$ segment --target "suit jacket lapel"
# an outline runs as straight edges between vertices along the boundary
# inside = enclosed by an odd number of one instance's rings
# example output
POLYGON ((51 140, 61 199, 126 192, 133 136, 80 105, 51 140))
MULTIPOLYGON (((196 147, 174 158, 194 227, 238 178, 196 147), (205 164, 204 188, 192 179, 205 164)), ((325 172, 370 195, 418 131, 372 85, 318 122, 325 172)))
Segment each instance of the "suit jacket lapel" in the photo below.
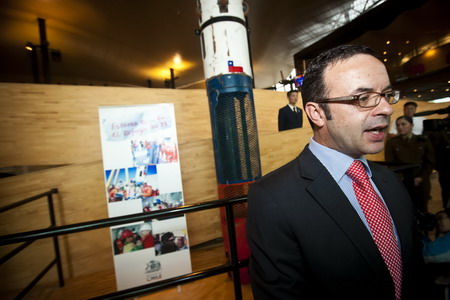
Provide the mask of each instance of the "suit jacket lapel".
POLYGON ((307 189, 310 194, 317 201, 336 223, 345 233, 366 260, 373 270, 380 275, 386 275, 387 269, 383 260, 369 232, 350 203, 345 195, 326 169, 311 152, 307 147, 300 156, 299 161, 301 168, 302 177, 311 180, 311 182, 307 189))

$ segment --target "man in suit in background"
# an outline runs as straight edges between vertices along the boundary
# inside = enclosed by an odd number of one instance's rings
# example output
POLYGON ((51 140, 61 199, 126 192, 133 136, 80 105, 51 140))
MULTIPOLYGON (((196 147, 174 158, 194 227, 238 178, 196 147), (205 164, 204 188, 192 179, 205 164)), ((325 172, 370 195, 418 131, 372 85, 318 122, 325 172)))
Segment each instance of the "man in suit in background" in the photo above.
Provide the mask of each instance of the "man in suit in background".
POLYGON ((278 119, 278 130, 280 131, 292 129, 297 128, 302 128, 302 110, 296 106, 298 99, 298 90, 292 90, 287 93, 287 96, 289 103, 285 106, 279 110, 278 119))
POLYGON ((390 116, 393 112, 391 105, 398 102, 399 92, 392 90, 386 69, 373 50, 365 46, 343 45, 330 50, 320 55, 309 64, 302 87, 303 105, 314 133, 309 143, 298 157, 279 169, 268 174, 250 186, 248 201, 247 238, 251 250, 250 265, 251 283, 255 299, 311 299, 380 300, 421 299, 418 289, 424 286, 419 277, 422 272, 423 262, 411 200, 403 184, 395 174, 384 167, 367 161, 364 155, 378 153, 383 149, 390 116))

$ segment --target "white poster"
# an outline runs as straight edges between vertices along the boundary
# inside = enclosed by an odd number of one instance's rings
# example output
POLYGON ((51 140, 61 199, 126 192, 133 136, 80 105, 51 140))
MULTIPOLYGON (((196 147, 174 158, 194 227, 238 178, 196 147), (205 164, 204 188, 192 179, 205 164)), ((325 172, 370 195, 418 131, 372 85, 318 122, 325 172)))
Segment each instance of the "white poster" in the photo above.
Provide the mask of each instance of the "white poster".
MULTIPOLYGON (((99 115, 105 182, 105 188, 109 217, 114 217, 180 206, 184 204, 178 150, 174 109, 173 104, 154 104, 148 105, 113 107, 99 107, 99 115)), ((150 221, 122 225, 111 228, 111 235, 118 291, 129 288, 189 273, 192 271, 190 257, 187 229, 185 216, 160 220, 154 219, 150 221)))

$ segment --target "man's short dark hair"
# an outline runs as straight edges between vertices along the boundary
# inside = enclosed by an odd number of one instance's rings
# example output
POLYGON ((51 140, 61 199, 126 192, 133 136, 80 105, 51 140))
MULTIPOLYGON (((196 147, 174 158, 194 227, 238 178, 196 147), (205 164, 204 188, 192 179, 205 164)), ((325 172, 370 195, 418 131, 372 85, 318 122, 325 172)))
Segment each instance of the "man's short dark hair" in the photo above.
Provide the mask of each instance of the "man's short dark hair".
MULTIPOLYGON (((305 108, 306 103, 315 101, 327 98, 328 92, 329 92, 324 81, 324 73, 327 67, 360 54, 365 54, 370 55, 380 60, 380 58, 376 52, 376 51, 369 47, 362 45, 341 45, 326 51, 320 54, 309 63, 303 81, 301 94, 302 94, 303 105, 305 108)), ((331 115, 327 103, 320 103, 319 105, 325 112, 327 119, 331 119, 331 115)), ((309 120, 311 125, 313 126, 311 120, 309 120)))
POLYGON ((291 93, 298 93, 298 90, 291 90, 287 92, 287 97, 289 97, 291 93))
POLYGON ((411 105, 417 108, 417 106, 418 106, 416 102, 410 101, 408 102, 407 102, 402 106, 405 107, 411 105))

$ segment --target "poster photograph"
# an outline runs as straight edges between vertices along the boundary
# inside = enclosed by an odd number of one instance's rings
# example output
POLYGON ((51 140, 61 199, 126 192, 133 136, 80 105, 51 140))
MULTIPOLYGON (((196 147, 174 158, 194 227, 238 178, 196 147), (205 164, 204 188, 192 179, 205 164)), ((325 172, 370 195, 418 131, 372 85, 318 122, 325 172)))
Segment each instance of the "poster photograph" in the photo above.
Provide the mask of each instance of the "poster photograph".
MULTIPOLYGON (((149 105, 110 107, 99 107, 99 116, 105 184, 105 195, 109 217, 113 217, 165 209, 184 205, 181 175, 174 108, 173 104, 153 104, 149 105)), ((186 222, 185 216, 171 218, 157 219, 111 227, 111 242, 114 259, 118 291, 192 272, 186 222)))

